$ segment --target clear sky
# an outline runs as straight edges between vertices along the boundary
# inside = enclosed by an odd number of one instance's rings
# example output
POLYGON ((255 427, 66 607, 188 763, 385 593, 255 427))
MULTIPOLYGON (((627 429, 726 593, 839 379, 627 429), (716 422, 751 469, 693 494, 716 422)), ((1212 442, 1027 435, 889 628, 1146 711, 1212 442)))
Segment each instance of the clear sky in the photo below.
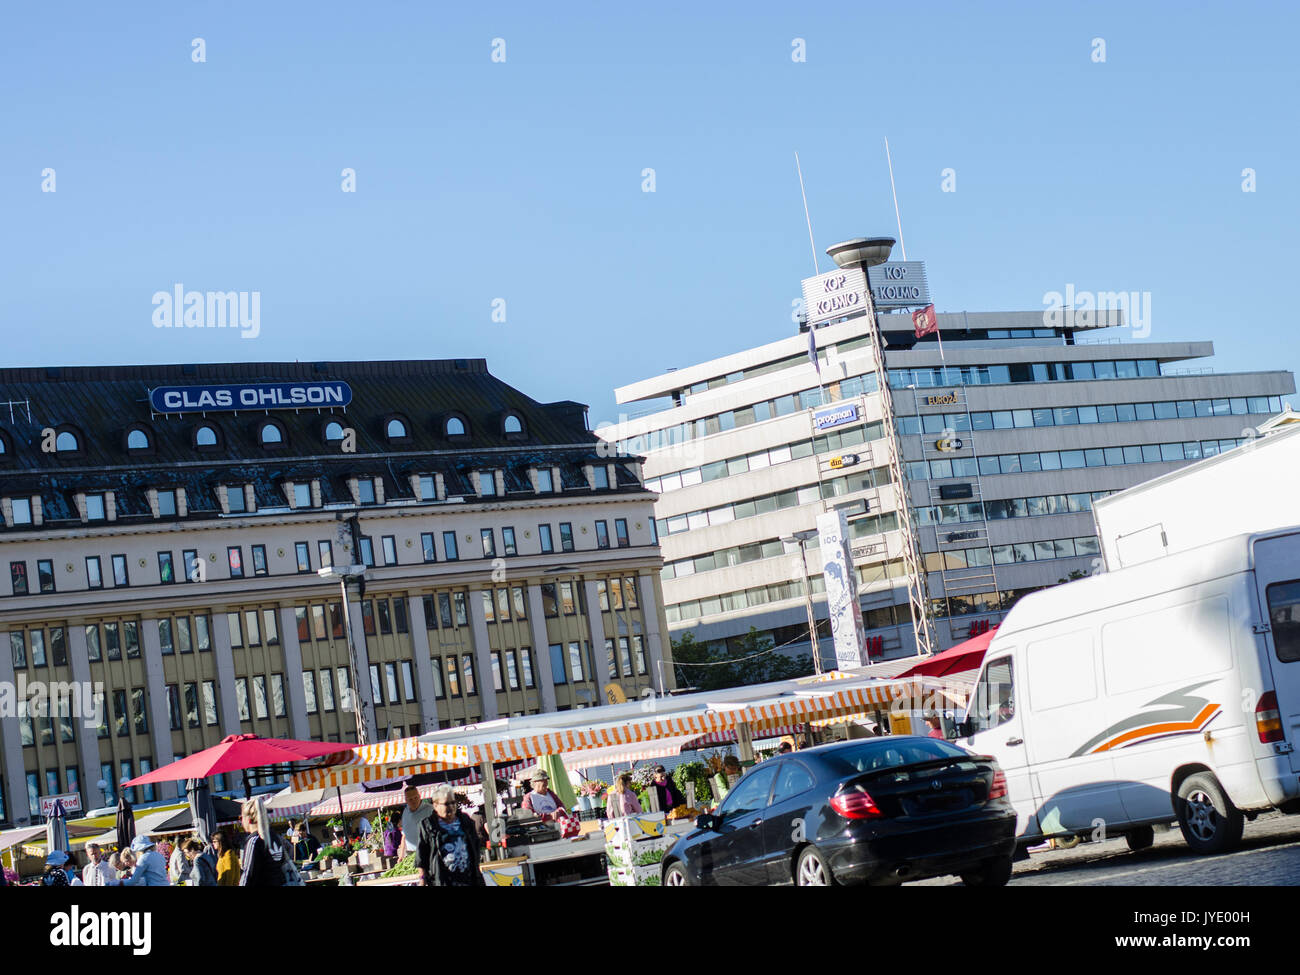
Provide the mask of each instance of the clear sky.
POLYGON ((890 139, 908 257, 925 260, 939 311, 1040 309, 1047 291, 1150 291, 1152 340, 1214 340, 1219 371, 1300 368, 1291 319, 1298 207, 1295 38, 1300 15, 1280 4, 756 3, 12 3, 0 8, 0 313, 8 365, 485 356, 495 374, 538 399, 589 402, 592 424, 617 419, 614 386, 791 334, 790 304, 812 264, 792 152, 801 152, 818 251, 844 237, 896 233, 882 139, 890 139), (260 292, 260 334, 252 340, 231 329, 155 329, 153 295, 181 284, 188 290, 260 292), (355 170, 355 192, 342 192, 344 168, 355 170), (1256 192, 1241 190, 1246 169, 1255 170, 1256 192), (955 192, 943 192, 943 170, 955 171, 955 192), (655 192, 643 192, 644 169, 654 169, 655 192), (504 299, 505 322, 492 321, 495 300, 504 299))

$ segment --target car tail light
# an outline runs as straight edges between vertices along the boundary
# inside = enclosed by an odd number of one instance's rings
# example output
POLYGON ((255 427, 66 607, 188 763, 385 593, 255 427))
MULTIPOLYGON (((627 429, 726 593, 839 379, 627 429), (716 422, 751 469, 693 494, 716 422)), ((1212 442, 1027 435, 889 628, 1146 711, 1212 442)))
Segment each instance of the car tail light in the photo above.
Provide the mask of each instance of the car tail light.
POLYGON ((859 819, 882 818, 883 814, 869 794, 860 789, 831 797, 830 803, 833 809, 842 816, 848 819, 859 819))
POLYGON ((1261 743, 1281 742, 1285 739, 1276 695, 1274 691, 1268 691, 1259 698, 1255 713, 1258 736, 1261 743))
POLYGON ((1006 797, 1008 793, 1007 782, 1005 775, 1000 769, 995 768, 992 783, 987 798, 990 800, 1006 797))

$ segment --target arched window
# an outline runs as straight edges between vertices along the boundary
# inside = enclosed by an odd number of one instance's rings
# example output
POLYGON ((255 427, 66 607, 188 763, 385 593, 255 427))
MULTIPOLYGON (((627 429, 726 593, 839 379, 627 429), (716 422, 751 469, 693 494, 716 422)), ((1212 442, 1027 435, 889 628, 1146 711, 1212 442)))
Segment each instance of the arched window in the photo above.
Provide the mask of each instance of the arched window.
POLYGON ((55 444, 57 452, 75 452, 79 450, 79 442, 75 434, 64 430, 57 435, 55 444))
POLYGON ((217 433, 214 427, 205 424, 198 427, 195 433, 195 445, 201 447, 215 447, 218 443, 218 438, 217 433))
POLYGON ((278 425, 272 422, 267 422, 262 425, 259 432, 259 436, 260 442, 264 445, 278 445, 284 442, 283 434, 278 425))
POLYGON ((460 419, 456 417, 450 417, 446 423, 446 435, 450 437, 453 436, 464 436, 466 433, 466 428, 464 422, 460 419))
POLYGON ((523 431, 522 423, 518 415, 511 413, 506 416, 504 422, 504 432, 507 434, 521 434, 523 431))
POLYGON ((388 421, 386 429, 386 434, 389 440, 408 438, 408 432, 405 422, 400 419, 394 418, 388 421))
POLYGON ((146 431, 140 428, 136 428, 129 431, 127 438, 127 446, 129 450, 147 450, 150 446, 150 439, 146 431))
POLYGON ((344 428, 341 423, 334 421, 330 421, 325 425, 324 438, 327 443, 335 442, 344 439, 344 428))

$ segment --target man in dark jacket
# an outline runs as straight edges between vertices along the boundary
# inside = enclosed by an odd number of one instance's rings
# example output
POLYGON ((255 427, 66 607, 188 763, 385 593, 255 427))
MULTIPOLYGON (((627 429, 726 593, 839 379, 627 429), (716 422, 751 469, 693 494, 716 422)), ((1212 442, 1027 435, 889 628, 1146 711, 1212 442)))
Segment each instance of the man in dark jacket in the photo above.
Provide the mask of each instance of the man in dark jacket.
POLYGON ((415 861, 422 886, 485 886, 486 882, 480 870, 481 846, 475 822, 459 811, 454 791, 450 786, 441 786, 433 792, 432 803, 434 813, 421 823, 415 861))

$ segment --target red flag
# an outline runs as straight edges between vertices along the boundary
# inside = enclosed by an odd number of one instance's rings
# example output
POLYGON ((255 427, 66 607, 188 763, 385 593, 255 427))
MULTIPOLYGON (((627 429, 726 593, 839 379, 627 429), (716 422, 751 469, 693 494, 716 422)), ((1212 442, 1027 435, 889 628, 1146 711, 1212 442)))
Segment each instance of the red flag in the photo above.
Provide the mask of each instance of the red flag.
POLYGON ((912 318, 914 325, 915 334, 918 339, 938 331, 937 318, 934 305, 931 304, 912 313, 912 318))

